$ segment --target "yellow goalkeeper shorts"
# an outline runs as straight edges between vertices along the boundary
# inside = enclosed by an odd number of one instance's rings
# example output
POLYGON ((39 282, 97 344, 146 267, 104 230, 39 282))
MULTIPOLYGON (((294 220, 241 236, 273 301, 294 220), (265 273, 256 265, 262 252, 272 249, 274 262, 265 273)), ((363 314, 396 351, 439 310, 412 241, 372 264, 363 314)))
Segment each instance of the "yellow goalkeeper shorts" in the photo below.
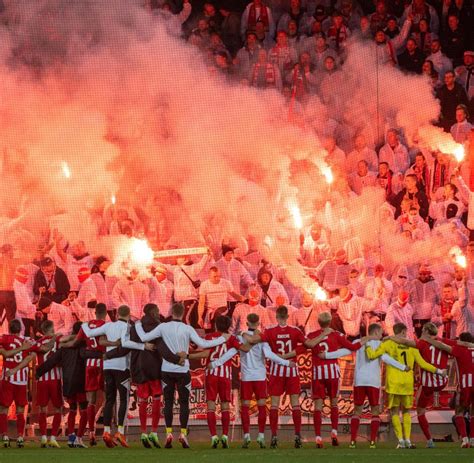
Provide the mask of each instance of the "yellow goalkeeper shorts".
POLYGON ((410 409, 412 408, 414 403, 414 399, 413 395, 404 395, 392 394, 388 394, 387 399, 387 404, 388 408, 398 407, 402 407, 406 409, 410 409))

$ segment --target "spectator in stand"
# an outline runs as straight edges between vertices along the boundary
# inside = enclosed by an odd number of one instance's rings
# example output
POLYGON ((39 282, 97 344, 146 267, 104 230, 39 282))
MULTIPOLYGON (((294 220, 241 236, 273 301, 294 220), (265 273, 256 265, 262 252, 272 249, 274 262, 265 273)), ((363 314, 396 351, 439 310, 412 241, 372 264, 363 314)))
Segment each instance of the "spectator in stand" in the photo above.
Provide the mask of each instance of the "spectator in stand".
POLYGON ((321 70, 323 69, 325 59, 329 56, 334 56, 335 54, 334 50, 331 50, 328 45, 324 34, 318 34, 314 36, 309 38, 305 42, 303 46, 305 51, 309 51, 311 58, 312 63, 314 64, 316 69, 321 70))
POLYGON ((292 70, 287 74, 286 81, 290 86, 292 97, 303 103, 305 103, 317 84, 317 79, 313 72, 314 71, 314 67, 311 62, 310 54, 307 52, 302 52, 299 59, 299 62, 295 64, 292 70))
POLYGON ((343 21, 346 26, 352 31, 352 30, 356 31, 359 26, 362 14, 363 14, 362 9, 355 3, 351 0, 342 0, 340 3, 340 11, 343 17, 343 21))
POLYGON ((463 55, 466 43, 465 32, 460 28, 459 19, 456 14, 450 14, 448 17, 448 27, 442 35, 442 45, 446 55, 452 62, 454 67, 461 65, 463 60, 463 55))
POLYGON ((366 137, 362 134, 358 134, 354 139, 354 150, 349 153, 346 157, 346 172, 353 172, 357 168, 359 161, 364 160, 367 162, 369 170, 373 172, 376 172, 378 168, 378 162, 379 164, 377 153, 372 149, 368 147, 366 137))
POLYGON ((142 311, 145 304, 149 303, 149 291, 147 286, 138 280, 139 272, 137 269, 129 269, 117 282, 112 290, 111 301, 114 308, 117 309, 121 306, 128 306, 130 309, 130 317, 133 321, 141 319, 142 311))
POLYGON ((325 260, 319 265, 315 272, 318 282, 323 288, 332 293, 334 293, 342 287, 350 284, 349 275, 354 266, 347 261, 347 254, 344 249, 340 249, 335 252, 334 258, 325 260))
POLYGON ((433 93, 435 93, 441 85, 441 83, 439 80, 439 74, 434 68, 433 62, 427 59, 423 62, 422 69, 422 73, 423 75, 428 77, 430 85, 433 87, 433 93))
POLYGON ((411 25, 411 17, 408 17, 402 27, 400 34, 396 36, 392 39, 388 39, 383 29, 378 29, 375 34, 374 39, 376 54, 376 61, 381 64, 389 63, 393 64, 397 64, 397 52, 402 48, 409 33, 411 25))
POLYGON ((255 32, 258 44, 267 51, 275 45, 275 41, 273 39, 265 29, 264 23, 262 21, 258 21, 255 28, 255 32))
POLYGON ((257 282, 260 287, 261 294, 261 298, 260 305, 266 308, 272 306, 276 306, 276 303, 278 296, 282 296, 286 304, 288 303, 289 299, 285 289, 282 284, 277 281, 272 273, 268 268, 262 267, 259 271, 257 277, 257 282))
POLYGON ((253 66, 250 72, 249 79, 249 84, 254 87, 266 89, 276 89, 281 91, 283 87, 281 75, 278 67, 267 60, 267 53, 265 49, 261 48, 258 53, 258 61, 253 66))
POLYGON ((336 139, 332 136, 328 136, 323 141, 323 146, 326 152, 326 161, 333 165, 343 168, 345 162, 346 156, 343 150, 337 146, 336 139))
POLYGON ((457 82, 460 83, 466 92, 472 107, 474 102, 474 51, 469 50, 464 52, 463 57, 463 65, 459 66, 455 69, 455 73, 457 82))
POLYGON ((351 34, 351 32, 348 27, 344 24, 343 19, 342 13, 336 9, 332 16, 332 22, 327 32, 327 36, 328 44, 339 54, 343 53, 346 46, 347 41, 351 34))
POLYGON ((66 300, 70 291, 70 285, 66 273, 49 257, 45 257, 40 263, 40 268, 35 275, 33 288, 33 292, 37 299, 45 297, 59 304, 66 300))
POLYGON ((429 207, 429 203, 426 194, 422 191, 418 189, 417 184, 417 179, 416 175, 408 174, 405 178, 404 182, 405 186, 393 199, 392 204, 396 209, 395 218, 398 218, 401 213, 401 203, 404 198, 409 199, 419 210, 419 214, 425 221, 428 216, 429 207))
MULTIPOLYGON (((370 17, 370 27, 373 34, 375 34, 377 30, 384 29, 387 27, 388 17, 387 9, 385 0, 378 0, 376 3, 376 10, 370 17)), ((389 37, 392 38, 394 37, 389 37)))
POLYGON ((428 21, 425 19, 421 19, 418 25, 418 30, 413 32, 412 36, 415 40, 419 49, 426 56, 431 54, 431 44, 433 39, 438 37, 430 31, 428 21))
POLYGON ((441 319, 439 305, 440 301, 439 294, 440 293, 438 285, 432 276, 431 270, 424 264, 419 267, 418 277, 411 284, 411 303, 413 307, 413 320, 415 332, 418 338, 420 337, 424 324, 430 321, 438 325, 441 325, 441 319))
POLYGON ((394 176, 393 171, 389 168, 389 164, 386 162, 380 162, 376 179, 376 185, 378 185, 385 190, 385 196, 387 201, 391 202, 400 189, 400 185, 399 176, 394 176))
POLYGON ((439 39, 434 39, 433 37, 431 44, 431 54, 426 58, 433 63, 434 69, 438 72, 440 81, 444 80, 445 73, 452 70, 453 68, 451 60, 442 52, 441 48, 441 44, 439 39))
POLYGON ((246 79, 247 79, 250 74, 251 70, 258 59, 258 52, 261 47, 257 42, 257 38, 255 32, 248 32, 245 46, 238 51, 235 59, 234 60, 234 64, 239 70, 240 75, 246 79))
POLYGON ((363 189, 370 186, 375 186, 376 182, 376 174, 368 170, 368 163, 363 159, 358 162, 357 167, 357 171, 350 174, 348 179, 349 185, 354 192, 358 195, 362 194, 363 189))
POLYGON ((223 19, 220 28, 220 34, 223 42, 232 56, 235 56, 241 45, 240 26, 240 17, 233 9, 232 2, 228 0, 220 5, 219 12, 223 19))
POLYGON ((384 32, 386 36, 390 39, 394 39, 400 33, 400 29, 398 25, 396 17, 390 16, 387 19, 387 25, 384 29, 384 32))
POLYGON ((266 6, 262 0, 254 0, 248 4, 243 13, 241 19, 241 34, 242 38, 245 38, 248 31, 256 32, 258 21, 262 24, 265 32, 268 33, 269 37, 273 38, 275 34, 275 24, 273 18, 271 9, 267 6, 266 6))
POLYGON ((277 33, 276 42, 277 42, 275 46, 271 48, 268 54, 268 60, 273 64, 277 66, 280 72, 280 75, 283 76, 291 70, 292 66, 296 63, 298 58, 296 50, 288 44, 288 40, 287 33, 280 29, 277 33))
POLYGON ((460 105, 467 105, 468 101, 466 93, 463 87, 455 81, 455 75, 453 71, 448 71, 445 75, 444 80, 445 84, 438 90, 436 96, 440 100, 441 112, 439 124, 446 132, 449 132, 452 125, 456 124, 456 108, 460 105))
POLYGON ((429 4, 424 0, 413 0, 412 3, 405 8, 402 18, 402 22, 411 15, 413 19, 412 27, 414 31, 418 26, 421 19, 425 19, 429 22, 429 26, 431 31, 437 34, 439 33, 439 18, 437 13, 434 7, 429 4))
POLYGON ((450 132, 456 142, 462 144, 467 140, 469 134, 473 127, 474 126, 467 121, 469 115, 466 106, 461 104, 456 107, 456 123, 451 127, 450 132))
POLYGON ((298 26, 296 21, 291 19, 288 23, 288 27, 286 31, 288 36, 288 41, 289 45, 293 47, 294 49, 298 51, 301 49, 303 41, 304 36, 298 32, 298 26))
POLYGON ((386 144, 379 150, 379 162, 387 162, 394 174, 402 174, 409 168, 409 158, 407 149, 400 141, 399 132, 395 129, 389 129, 386 136, 386 144))
POLYGON ((400 68, 411 73, 422 74, 422 67, 425 57, 423 53, 417 46, 416 42, 414 38, 409 38, 406 43, 406 47, 405 51, 398 56, 398 61, 400 68))
POLYGON ((6 244, 0 248, 1 257, 0 255, 0 324, 2 324, 5 319, 8 323, 15 318, 16 307, 14 287, 15 274, 17 266, 20 264, 20 260, 14 257, 14 251, 12 245, 6 244))
POLYGON ((415 161, 413 165, 406 171, 406 174, 411 174, 416 175, 417 181, 417 188, 421 191, 425 192, 429 199, 430 195, 431 170, 423 153, 419 151, 415 156, 415 161))
POLYGON ((305 22, 306 18, 306 14, 304 10, 301 5, 301 0, 290 0, 290 6, 289 10, 283 13, 278 22, 277 30, 281 30, 288 31, 289 23, 291 21, 295 21, 297 26, 297 30, 301 32, 301 26, 303 26, 305 22))

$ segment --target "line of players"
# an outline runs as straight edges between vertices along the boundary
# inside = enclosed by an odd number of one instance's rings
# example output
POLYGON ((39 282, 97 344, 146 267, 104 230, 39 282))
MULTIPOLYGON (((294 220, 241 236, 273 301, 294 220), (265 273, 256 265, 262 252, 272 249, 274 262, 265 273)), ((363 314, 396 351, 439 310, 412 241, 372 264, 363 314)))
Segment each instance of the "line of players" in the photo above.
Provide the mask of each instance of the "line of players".
MULTIPOLYGON (((427 440, 427 447, 434 447, 425 411, 435 392, 443 389, 447 383, 446 370, 449 353, 458 361, 460 401, 455 418, 464 448, 474 445, 474 422, 471 426, 471 438, 467 438, 463 412, 474 403, 474 347, 470 333, 463 333, 458 341, 437 340, 437 328, 431 322, 425 325, 421 339, 414 342, 406 339, 406 328, 402 323, 394 326, 395 335, 382 343, 382 327, 377 324, 370 325, 367 337, 351 342, 340 333, 330 329, 331 315, 327 312, 320 313, 318 320, 321 329, 305 337, 299 329, 287 325, 288 311, 283 305, 276 310, 277 326, 258 332, 259 318, 257 314, 248 314, 247 329, 237 337, 226 334, 221 345, 207 350, 194 352, 173 352, 177 364, 185 358, 207 358, 206 384, 207 414, 212 446, 228 447, 228 434, 230 421, 229 406, 231 391, 230 361, 240 351, 241 361, 241 418, 244 435, 243 447, 248 448, 251 442, 250 433, 249 403, 254 396, 258 405, 258 446, 265 447, 264 433, 267 420, 266 399, 271 396, 270 421, 272 449, 278 446, 278 408, 282 394, 290 395, 296 448, 301 447, 301 411, 299 406, 300 384, 297 366, 291 359, 311 348, 312 354, 312 390, 314 402, 314 427, 316 446, 322 448, 322 405, 327 396, 331 402, 331 444, 338 446, 338 399, 340 371, 337 358, 356 351, 356 367, 354 381, 355 410, 351 422, 351 447, 355 448, 363 402, 368 399, 371 408, 370 447, 375 448, 379 425, 381 381, 380 360, 387 364, 386 391, 398 448, 413 448, 411 441, 411 410, 414 400, 414 367, 418 364, 423 370, 417 403, 418 420, 427 440), (217 435, 215 404, 219 396, 222 409, 222 436, 217 435), (271 362, 267 373, 267 358, 271 362)), ((0 387, 0 429, 5 447, 11 445, 7 433, 7 410, 14 401, 17 413, 17 445, 22 448, 25 424, 24 408, 27 402, 28 364, 37 358, 37 404, 40 408, 39 423, 42 447, 58 447, 57 438, 61 421, 63 394, 71 409, 67 421, 70 446, 86 447, 82 439, 88 424, 90 445, 95 445, 95 400, 97 391, 103 387, 103 355, 112 356, 124 339, 88 338, 83 328, 93 329, 105 325, 106 307, 99 303, 96 308, 96 319, 87 323, 87 327, 76 324, 70 336, 55 335, 53 323, 45 321, 42 326, 43 337, 33 343, 20 335, 21 325, 16 319, 11 322, 9 328, 10 334, 0 337, 4 365, 0 387), (84 382, 76 380, 79 369, 70 365, 81 361, 66 361, 64 353, 70 351, 78 358, 86 357, 82 364, 84 382), (46 407, 50 401, 55 410, 49 442, 46 437, 46 407), (73 431, 78 407, 81 413, 77 435, 73 431)), ((132 363, 132 381, 138 383, 139 413, 144 447, 159 446, 157 432, 160 418, 161 390, 156 362, 143 363, 141 379, 134 377, 132 363), (152 432, 148 435, 146 407, 150 396, 153 401, 152 432)), ((213 339, 228 331, 231 319, 221 316, 216 319, 216 333, 207 334, 206 339, 213 339)), ((159 325, 159 313, 156 304, 146 304, 143 317, 154 318, 159 325)), ((122 423, 111 442, 127 446, 122 423)), ((139 356, 155 349, 155 344, 142 344, 139 356)), ((122 321, 128 322, 126 306, 119 308, 122 321)), ((167 445, 172 442, 172 428, 167 428, 167 445)), ((139 334, 143 342, 151 340, 139 334)), ((131 355, 129 348, 124 355, 131 355)))

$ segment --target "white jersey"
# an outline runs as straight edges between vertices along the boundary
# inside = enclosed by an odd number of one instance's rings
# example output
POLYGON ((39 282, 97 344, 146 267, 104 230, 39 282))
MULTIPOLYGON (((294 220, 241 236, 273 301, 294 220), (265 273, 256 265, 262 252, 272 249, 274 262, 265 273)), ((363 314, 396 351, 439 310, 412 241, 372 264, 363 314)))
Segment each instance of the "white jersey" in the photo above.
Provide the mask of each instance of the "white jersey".
MULTIPOLYGON (((356 361, 354 379, 354 386, 363 387, 361 386, 380 388, 381 386, 381 380, 380 361, 392 366, 402 371, 406 370, 404 365, 398 362, 388 355, 384 353, 379 359, 369 360, 365 352, 365 346, 362 346, 356 353, 356 361)), ((336 351, 326 353, 326 359, 335 359, 346 355, 350 355, 351 351, 347 349, 340 349, 336 351)), ((377 340, 372 340, 365 344, 375 350, 380 346, 381 341, 377 340)), ((359 343, 358 339, 352 343, 359 343)))
MULTIPOLYGON (((200 337, 194 328, 180 321, 174 320, 159 325, 151 331, 145 333, 140 321, 135 324, 136 331, 142 342, 147 342, 161 337, 168 347, 173 353, 184 352, 189 352, 189 343, 192 342, 198 346, 205 349, 217 346, 225 342, 225 338, 221 337, 210 340, 206 340, 200 337)), ((163 358, 162 371, 180 373, 187 373, 189 370, 189 362, 187 359, 183 366, 174 364, 169 362, 163 358)))
MULTIPOLYGON (((256 381, 265 381, 267 376, 266 359, 268 359, 277 364, 287 367, 289 366, 289 360, 285 360, 273 353, 268 343, 264 342, 255 345, 247 352, 240 351, 241 375, 241 381, 245 382, 256 381)), ((216 368, 224 364, 238 353, 237 349, 231 348, 221 357, 217 360, 212 362, 212 366, 216 368)), ((236 336, 241 343, 245 343, 243 336, 236 336)), ((251 335, 254 333, 248 331, 247 333, 251 335)))

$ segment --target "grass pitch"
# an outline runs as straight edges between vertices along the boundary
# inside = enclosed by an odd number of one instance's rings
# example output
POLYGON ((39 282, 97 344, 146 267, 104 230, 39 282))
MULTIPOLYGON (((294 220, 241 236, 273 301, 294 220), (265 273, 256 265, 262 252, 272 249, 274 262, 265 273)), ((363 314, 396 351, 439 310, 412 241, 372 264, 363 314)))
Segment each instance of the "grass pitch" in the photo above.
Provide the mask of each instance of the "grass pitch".
POLYGON ((11 448, 7 449, 0 448, 0 462, 11 463, 117 463, 121 462, 134 463, 222 463, 226 461, 230 463, 273 463, 277 462, 294 463, 308 463, 314 461, 328 463, 385 463, 412 462, 451 463, 474 462, 474 449, 461 449, 458 443, 447 444, 441 443, 434 449, 419 448, 415 450, 396 450, 393 444, 379 444, 378 449, 369 449, 367 443, 361 443, 356 450, 348 449, 346 444, 336 448, 327 447, 323 449, 315 449, 313 443, 305 443, 303 449, 293 449, 290 444, 284 443, 276 450, 257 448, 254 442, 249 450, 240 449, 240 442, 233 442, 230 449, 211 449, 207 443, 191 443, 192 449, 183 450, 176 442, 173 449, 146 449, 134 442, 129 449, 123 448, 107 449, 101 441, 96 448, 82 449, 70 449, 65 446, 61 449, 40 449, 37 443, 28 442, 24 449, 11 448))

